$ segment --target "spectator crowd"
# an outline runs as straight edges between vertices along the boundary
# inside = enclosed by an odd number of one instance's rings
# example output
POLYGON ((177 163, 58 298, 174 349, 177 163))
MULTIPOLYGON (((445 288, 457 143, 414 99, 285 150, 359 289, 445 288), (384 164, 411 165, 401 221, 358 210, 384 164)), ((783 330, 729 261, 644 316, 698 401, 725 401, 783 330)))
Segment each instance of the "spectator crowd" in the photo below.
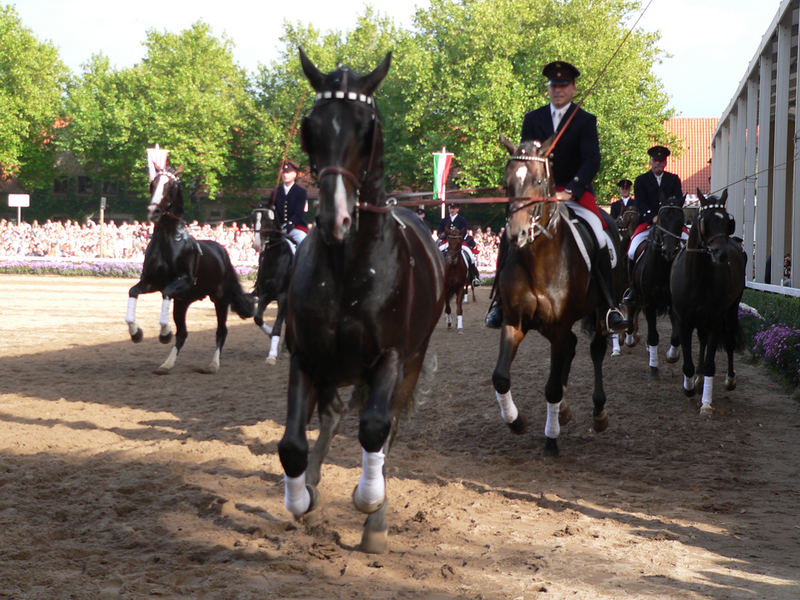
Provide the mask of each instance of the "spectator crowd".
MULTIPOLYGON (((153 224, 136 221, 117 224, 112 220, 101 225, 91 220, 83 224, 76 221, 53 221, 22 223, 0 219, 0 257, 34 257, 91 259, 100 258, 141 261, 152 233, 153 224)), ((253 247, 254 231, 248 223, 210 224, 201 225, 196 220, 187 226, 195 239, 212 239, 223 245, 229 253, 234 264, 257 264, 257 254, 253 247)), ((500 237, 490 227, 478 228, 470 232, 476 243, 478 268, 483 273, 494 273, 500 237)))

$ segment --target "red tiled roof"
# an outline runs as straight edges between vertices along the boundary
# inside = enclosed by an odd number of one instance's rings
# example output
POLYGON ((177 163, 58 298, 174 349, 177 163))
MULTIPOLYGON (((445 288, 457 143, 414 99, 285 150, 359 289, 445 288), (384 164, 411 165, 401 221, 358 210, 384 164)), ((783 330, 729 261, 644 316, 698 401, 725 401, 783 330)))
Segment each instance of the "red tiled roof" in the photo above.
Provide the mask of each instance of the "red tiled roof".
POLYGON ((718 123, 718 118, 672 118, 664 122, 665 129, 680 138, 683 142, 683 151, 678 158, 674 154, 669 157, 667 170, 676 174, 681 178, 683 193, 695 195, 698 187, 705 194, 709 193, 710 187, 711 166, 710 161, 712 153, 711 147, 713 135, 718 123))

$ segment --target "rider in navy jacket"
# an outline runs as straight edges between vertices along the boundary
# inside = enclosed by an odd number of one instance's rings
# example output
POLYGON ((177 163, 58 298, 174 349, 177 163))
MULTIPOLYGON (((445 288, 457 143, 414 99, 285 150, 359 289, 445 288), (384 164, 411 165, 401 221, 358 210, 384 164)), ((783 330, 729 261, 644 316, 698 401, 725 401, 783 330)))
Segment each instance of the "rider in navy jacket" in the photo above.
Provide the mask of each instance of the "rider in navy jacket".
POLYGON ((679 197, 683 196, 681 181, 678 176, 665 170, 670 151, 667 147, 657 145, 647 150, 650 157, 650 170, 636 178, 634 184, 634 192, 639 209, 641 223, 651 224, 659 209, 659 190, 663 192, 664 198, 679 197))
POLYGON ((278 186, 274 198, 277 223, 292 241, 298 244, 306 237, 308 230, 304 215, 307 199, 307 191, 295 182, 299 167, 293 161, 286 161, 282 169, 283 185, 278 186))

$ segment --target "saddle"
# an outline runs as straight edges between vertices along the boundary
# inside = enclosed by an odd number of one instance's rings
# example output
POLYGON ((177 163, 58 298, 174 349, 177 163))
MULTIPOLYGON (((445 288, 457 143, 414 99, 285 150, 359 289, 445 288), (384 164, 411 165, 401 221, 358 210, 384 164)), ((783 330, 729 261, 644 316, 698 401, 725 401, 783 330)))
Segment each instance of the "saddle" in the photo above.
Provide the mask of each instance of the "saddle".
POLYGON ((589 271, 593 270, 591 257, 595 255, 601 246, 599 235, 605 236, 605 244, 608 248, 612 269, 617 265, 617 253, 608 229, 604 229, 600 218, 591 211, 572 201, 563 202, 568 211, 569 217, 564 219, 571 231, 589 271))

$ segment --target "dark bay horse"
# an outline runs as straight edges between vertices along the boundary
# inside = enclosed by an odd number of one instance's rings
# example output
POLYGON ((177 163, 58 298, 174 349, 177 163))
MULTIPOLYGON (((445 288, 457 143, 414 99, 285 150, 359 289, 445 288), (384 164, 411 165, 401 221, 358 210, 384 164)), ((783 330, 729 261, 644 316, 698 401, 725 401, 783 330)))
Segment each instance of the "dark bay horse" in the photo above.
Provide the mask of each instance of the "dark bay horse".
POLYGON ((670 282, 670 272, 674 258, 681 247, 684 218, 683 206, 684 198, 680 197, 665 198, 660 193, 660 207, 658 211, 657 220, 649 230, 647 238, 637 249, 637 253, 631 268, 631 285, 636 292, 637 303, 632 309, 628 334, 633 334, 633 324, 637 321, 639 311, 643 309, 647 323, 647 342, 649 353, 649 377, 654 380, 659 374, 658 346, 659 338, 657 327, 657 316, 669 313, 671 324, 670 346, 666 356, 668 362, 673 363, 678 361, 680 342, 675 317, 671 309, 670 282))
MULTIPOLYGON (((622 270, 624 281, 623 288, 631 287, 629 260, 627 254, 628 249, 635 230, 638 225, 640 216, 637 208, 633 203, 629 203, 623 212, 616 220, 620 241, 620 259, 623 265, 622 270)), ((626 334, 624 338, 625 345, 631 347, 635 346, 638 340, 638 318, 634 318, 634 315, 629 315, 631 326, 626 334)), ((614 349, 611 356, 617 356, 621 354, 619 350, 618 335, 613 333, 612 338, 614 341, 614 349)))
POLYGON ((744 288, 747 257, 739 241, 731 238, 735 228, 734 220, 726 211, 727 189, 718 200, 715 196, 704 197, 697 189, 702 206, 689 234, 687 245, 674 260, 670 280, 670 286, 674 310, 677 317, 683 356, 684 391, 688 397, 693 395, 698 384, 691 352, 693 331, 697 330, 699 345, 697 375, 704 375, 700 414, 711 415, 712 408, 713 379, 715 375, 715 353, 721 343, 728 356, 725 388, 732 391, 737 386, 733 362, 733 351, 741 345, 742 335, 738 317, 738 309, 744 288))
POLYGON ((286 336, 290 354, 288 406, 285 432, 277 447, 285 475, 285 506, 296 518, 315 508, 321 466, 345 408, 337 388, 354 385, 351 404, 359 410, 359 441, 362 448, 362 473, 352 497, 357 509, 368 514, 362 533, 361 550, 380 553, 387 549, 385 458, 396 435, 399 417, 413 407, 413 394, 421 370, 431 371, 434 360, 426 360, 427 345, 444 306, 444 261, 425 224, 411 211, 386 202, 384 186, 384 151, 380 117, 372 94, 388 73, 391 57, 389 53, 374 71, 362 76, 344 66, 323 74, 300 49, 302 69, 316 94, 315 102, 301 125, 302 141, 319 186, 318 222, 300 246, 290 286, 286 336), (305 430, 316 407, 320 422, 320 432, 311 454, 305 430))
MULTIPOLYGON (((550 371, 545 387, 547 404, 546 439, 543 456, 558 456, 557 440, 561 428, 572 416, 564 398, 570 369, 578 340, 572 329, 574 323, 582 318, 585 328, 591 330, 590 352, 594 368, 593 413, 595 431, 602 432, 608 425, 602 367, 607 341, 601 325, 602 315, 598 308, 598 288, 575 237, 578 232, 566 203, 551 200, 554 187, 545 150, 551 142, 524 142, 517 148, 501 136, 511 155, 506 165, 504 183, 509 200, 509 214, 506 227, 508 253, 497 281, 503 306, 503 320, 498 358, 492 379, 502 418, 515 433, 521 433, 526 426, 512 399, 510 389, 510 368, 520 344, 529 330, 536 329, 550 342, 550 371)), ((619 255, 616 228, 611 217, 606 217, 614 235, 610 241, 619 255)), ((619 281, 621 268, 617 263, 615 275, 619 281)))
POLYGON ((172 369, 188 335, 186 324, 186 313, 190 304, 208 296, 214 304, 217 318, 216 345, 211 362, 200 372, 215 373, 219 370, 220 356, 227 334, 227 315, 230 306, 243 319, 253 317, 253 303, 243 291, 226 249, 215 241, 194 239, 190 234, 182 217, 183 211, 182 185, 179 176, 181 172, 165 168, 159 170, 150 185, 151 198, 148 208, 148 219, 155 224, 152 238, 147 246, 140 281, 130 288, 126 319, 133 342, 140 342, 144 334, 135 321, 136 304, 139 294, 160 291, 163 298, 161 314, 159 341, 166 344, 172 340, 168 317, 170 301, 174 299, 173 318, 176 326, 175 343, 167 358, 154 372, 165 375, 172 369))
POLYGON ((258 268, 254 291, 257 301, 254 318, 255 324, 271 338, 269 353, 265 361, 269 364, 275 364, 277 360, 282 326, 284 321, 287 307, 287 296, 290 278, 293 270, 295 253, 295 244, 276 224, 275 211, 271 203, 264 206, 258 206, 253 210, 254 232, 254 246, 259 253, 258 268), (277 301, 277 314, 272 326, 267 325, 263 319, 264 310, 271 301, 277 301))
POLYGON ((463 299, 468 290, 468 267, 462 254, 462 248, 464 237, 457 228, 451 227, 447 232, 448 245, 445 254, 445 318, 447 327, 451 329, 452 323, 450 300, 455 296, 457 323, 457 329, 459 333, 463 333, 463 299))

